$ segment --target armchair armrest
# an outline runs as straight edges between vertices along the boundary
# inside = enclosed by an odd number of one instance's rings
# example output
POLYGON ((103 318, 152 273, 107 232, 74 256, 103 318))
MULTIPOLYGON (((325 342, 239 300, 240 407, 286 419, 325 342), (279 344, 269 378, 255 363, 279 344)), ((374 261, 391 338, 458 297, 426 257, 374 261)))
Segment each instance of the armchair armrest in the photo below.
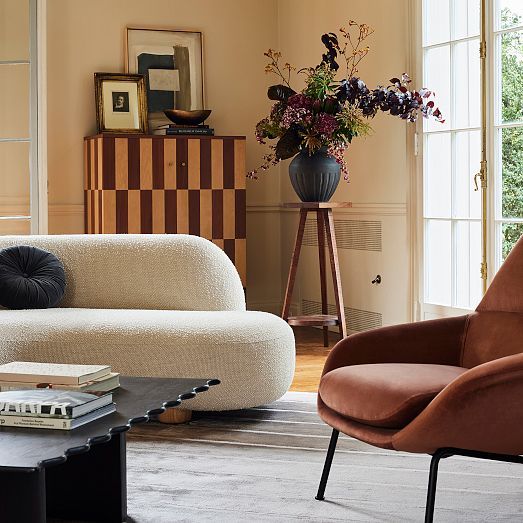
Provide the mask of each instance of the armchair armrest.
POLYGON ((324 366, 323 374, 340 367, 351 365, 379 363, 426 363, 452 365, 460 366, 462 346, 468 320, 468 316, 460 316, 385 327, 352 335, 338 342, 331 351, 324 366))
POLYGON ((488 452, 508 454, 523 454, 523 353, 492 360, 473 368, 462 375, 446 387, 428 406, 423 412, 393 438, 394 449, 412 452, 433 452, 439 448, 450 447, 488 452))

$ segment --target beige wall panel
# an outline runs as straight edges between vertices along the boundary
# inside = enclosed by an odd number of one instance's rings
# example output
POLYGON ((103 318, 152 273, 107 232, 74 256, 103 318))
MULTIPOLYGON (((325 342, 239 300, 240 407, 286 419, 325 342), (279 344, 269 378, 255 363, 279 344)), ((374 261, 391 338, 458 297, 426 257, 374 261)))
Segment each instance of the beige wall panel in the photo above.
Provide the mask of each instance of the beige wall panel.
POLYGON ((29 60, 29 49, 30 44, 29 31, 29 0, 0 0, 0 61, 17 60, 29 60))
MULTIPOLYGON (((0 65, 0 138, 29 138, 29 65, 0 65)), ((81 156, 75 171, 77 176, 80 176, 79 181, 81 186, 82 182, 81 172, 82 164, 81 156)), ((82 152, 82 141, 79 142, 79 152, 82 152)))
POLYGON ((0 220, 0 235, 23 235, 30 234, 30 220, 0 220))
POLYGON ((121 190, 126 190, 128 187, 128 140, 124 138, 115 138, 115 179, 116 189, 121 190))
POLYGON ((23 215, 29 214, 30 191, 29 164, 29 144, 21 142, 15 142, 11 143, 0 143, 0 215, 4 216, 23 215))
POLYGON ((85 224, 84 219, 83 206, 79 205, 75 205, 73 206, 51 206, 49 210, 49 226, 52 227, 53 234, 77 234, 79 231, 84 232, 85 224))

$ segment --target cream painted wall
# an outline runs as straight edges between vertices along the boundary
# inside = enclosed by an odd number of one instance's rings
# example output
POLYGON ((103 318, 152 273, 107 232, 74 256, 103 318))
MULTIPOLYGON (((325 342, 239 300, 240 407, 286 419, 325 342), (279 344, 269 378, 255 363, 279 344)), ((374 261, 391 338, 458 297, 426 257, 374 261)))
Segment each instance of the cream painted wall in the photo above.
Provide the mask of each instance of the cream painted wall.
MULTIPOLYGON (((124 70, 124 28, 128 25, 169 27, 202 31, 204 36, 204 62, 206 103, 213 111, 209 121, 219 134, 247 135, 247 169, 261 162, 262 151, 253 138, 253 125, 271 107, 263 94, 269 80, 264 73, 264 50, 277 46, 277 0, 147 0, 48 0, 48 166, 51 233, 83 233, 83 199, 82 150, 83 137, 96 131, 93 80, 94 71, 120 72, 124 70)), ((279 216, 255 212, 248 215, 248 299, 253 305, 274 306, 280 295, 280 237, 279 216)), ((257 206, 267 201, 280 201, 279 176, 270 176, 262 183, 249 183, 247 197, 249 206, 257 206)))
MULTIPOLYGON (((383 248, 381 253, 358 250, 339 250, 345 306, 365 311, 382 312, 384 324, 404 322, 410 320, 410 279, 407 219, 408 168, 407 155, 407 124, 399 119, 381 113, 372 122, 373 136, 355 140, 346 154, 350 170, 350 183, 341 181, 332 201, 353 201, 354 209, 335 212, 336 219, 382 221, 383 248), (379 271, 384 281, 379 287, 370 284, 379 271)), ((367 40, 371 50, 359 67, 359 74, 369 86, 387 83, 389 79, 408 70, 408 1, 396 2, 391 10, 388 0, 376 0, 372 3, 353 0, 331 0, 327 3, 313 0, 278 0, 279 37, 279 49, 283 52, 284 58, 298 68, 319 64, 324 47, 319 39, 323 33, 339 30, 349 19, 368 24, 376 30, 367 40)), ((294 302, 298 311, 301 299, 319 301, 319 292, 316 248, 305 247, 303 257, 303 263, 298 276, 294 302)), ((285 283, 297 219, 294 212, 282 214, 282 288, 285 283)), ((281 165, 282 201, 293 201, 297 199, 286 175, 288 161, 281 165)), ((335 304, 331 293, 329 303, 335 304)))
MULTIPOLYGON (((247 136, 247 169, 258 165, 265 150, 253 138, 253 126, 270 108, 264 89, 274 80, 264 74, 265 58, 262 53, 270 47, 280 49, 287 60, 299 67, 317 64, 322 52, 321 33, 338 29, 345 20, 352 19, 370 24, 376 31, 370 40, 371 52, 361 67, 361 74, 370 85, 386 81, 407 69, 407 1, 397 2, 392 10, 387 0, 376 0, 371 4, 354 0, 192 0, 48 0, 48 136, 50 229, 52 233, 80 233, 83 229, 82 138, 95 132, 93 77, 94 71, 123 71, 123 33, 126 25, 148 25, 202 30, 204 37, 204 63, 207 106, 214 109, 210 121, 220 134, 243 134, 247 136)), ((352 176, 350 184, 341 183, 334 200, 351 200, 360 211, 351 211, 343 218, 382 220, 387 236, 381 257, 362 251, 345 251, 341 256, 344 287, 347 305, 368 310, 385 310, 385 324, 409 320, 409 268, 406 209, 408 180, 407 171, 406 123, 381 114, 373 122, 374 136, 355 142, 347 154, 352 176), (369 286, 375 270, 382 271, 385 283, 379 288, 369 286)), ((296 225, 295 213, 281 211, 280 203, 297 199, 289 183, 286 162, 256 182, 248 180, 248 300, 251 307, 278 312, 281 302, 296 225)), ((300 298, 317 299, 316 254, 306 247, 295 300, 298 307, 300 298)))

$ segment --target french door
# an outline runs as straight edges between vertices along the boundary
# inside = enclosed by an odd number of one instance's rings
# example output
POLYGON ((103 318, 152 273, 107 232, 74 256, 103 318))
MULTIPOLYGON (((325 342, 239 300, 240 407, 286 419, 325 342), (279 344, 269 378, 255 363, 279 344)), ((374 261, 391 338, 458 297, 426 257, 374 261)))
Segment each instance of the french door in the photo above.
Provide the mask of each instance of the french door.
POLYGON ((438 105, 446 117, 445 124, 424 121, 422 132, 423 208, 421 224, 423 271, 420 286, 421 319, 456 314, 476 307, 487 285, 523 231, 523 43, 523 3, 519 0, 421 0, 422 62, 424 85, 435 91, 438 105))
POLYGON ((42 40, 40 31, 45 30, 45 24, 39 24, 39 20, 44 20, 43 11, 45 7, 44 0, 0 0, 0 97, 0 234, 24 234, 46 232, 47 224, 45 165, 45 148, 41 145, 42 133, 45 126, 45 110, 38 88, 43 71, 38 43, 42 40))

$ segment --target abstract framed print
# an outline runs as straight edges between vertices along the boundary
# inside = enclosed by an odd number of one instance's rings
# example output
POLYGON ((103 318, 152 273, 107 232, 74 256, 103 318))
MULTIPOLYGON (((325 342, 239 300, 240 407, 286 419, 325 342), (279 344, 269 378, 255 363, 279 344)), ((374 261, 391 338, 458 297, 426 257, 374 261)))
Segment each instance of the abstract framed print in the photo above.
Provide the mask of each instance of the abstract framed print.
POLYGON ((144 75, 146 84, 149 120, 152 128, 170 123, 162 111, 170 109, 195 110, 204 109, 203 54, 202 33, 197 31, 136 27, 127 27, 125 35, 125 69, 128 73, 144 75))

